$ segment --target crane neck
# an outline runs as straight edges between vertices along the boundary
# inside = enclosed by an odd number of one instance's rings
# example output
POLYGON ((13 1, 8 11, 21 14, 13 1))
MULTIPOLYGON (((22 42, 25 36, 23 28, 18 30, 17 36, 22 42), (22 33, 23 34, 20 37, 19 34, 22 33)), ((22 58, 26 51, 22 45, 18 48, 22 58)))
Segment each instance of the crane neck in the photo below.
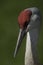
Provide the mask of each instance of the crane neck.
POLYGON ((37 56, 36 52, 37 54, 36 46, 37 48, 37 43, 38 39, 39 29, 34 29, 27 32, 26 44, 26 48, 25 57, 25 65, 29 65, 27 64, 32 65, 34 65, 34 62, 37 63, 37 56))

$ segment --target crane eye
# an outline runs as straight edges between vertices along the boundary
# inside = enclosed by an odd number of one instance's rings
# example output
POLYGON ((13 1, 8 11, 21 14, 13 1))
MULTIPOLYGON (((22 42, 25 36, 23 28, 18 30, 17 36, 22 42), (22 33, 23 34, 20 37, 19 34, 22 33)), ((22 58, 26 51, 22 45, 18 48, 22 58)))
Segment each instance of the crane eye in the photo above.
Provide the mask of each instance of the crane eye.
POLYGON ((24 26, 22 27, 27 28, 27 25, 31 22, 25 21, 24 26))

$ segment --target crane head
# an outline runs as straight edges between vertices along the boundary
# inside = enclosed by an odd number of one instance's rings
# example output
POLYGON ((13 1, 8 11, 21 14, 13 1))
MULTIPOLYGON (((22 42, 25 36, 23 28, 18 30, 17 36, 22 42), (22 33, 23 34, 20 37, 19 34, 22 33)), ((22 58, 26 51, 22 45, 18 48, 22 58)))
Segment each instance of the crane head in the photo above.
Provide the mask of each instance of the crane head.
POLYGON ((20 47, 22 41, 28 30, 32 28, 33 27, 33 28, 38 26, 40 17, 35 14, 36 15, 32 14, 32 11, 28 10, 24 10, 19 14, 18 18, 18 22, 20 29, 20 30, 17 42, 14 54, 14 58, 15 57, 20 47), (38 22, 37 23, 37 21, 38 21, 38 22), (33 26, 33 25, 34 25, 35 26, 33 26))

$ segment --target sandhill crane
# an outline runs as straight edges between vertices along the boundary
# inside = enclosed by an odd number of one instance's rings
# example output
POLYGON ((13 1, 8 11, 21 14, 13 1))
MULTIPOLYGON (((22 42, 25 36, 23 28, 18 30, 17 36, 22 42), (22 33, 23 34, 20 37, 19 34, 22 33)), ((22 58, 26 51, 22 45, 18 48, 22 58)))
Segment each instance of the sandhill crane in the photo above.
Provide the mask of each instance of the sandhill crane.
POLYGON ((40 12, 38 8, 34 7, 30 8, 28 8, 23 10, 19 15, 18 18, 18 22, 20 29, 20 30, 17 42, 14 54, 14 58, 15 57, 18 51, 22 41, 25 35, 27 34, 26 42, 26 46, 25 57, 25 65, 40 65, 38 61, 37 47, 37 43, 39 35, 40 25, 41 21, 40 23, 41 19, 40 12))

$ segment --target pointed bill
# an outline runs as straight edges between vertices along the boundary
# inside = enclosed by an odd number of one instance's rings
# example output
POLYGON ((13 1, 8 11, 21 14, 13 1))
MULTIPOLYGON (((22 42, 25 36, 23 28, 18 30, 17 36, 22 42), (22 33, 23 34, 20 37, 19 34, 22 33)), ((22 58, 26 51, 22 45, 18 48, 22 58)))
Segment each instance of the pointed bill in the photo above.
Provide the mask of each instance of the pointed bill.
POLYGON ((21 29, 20 30, 17 42, 14 54, 14 59, 19 49, 23 39, 25 35, 25 30, 21 29))

